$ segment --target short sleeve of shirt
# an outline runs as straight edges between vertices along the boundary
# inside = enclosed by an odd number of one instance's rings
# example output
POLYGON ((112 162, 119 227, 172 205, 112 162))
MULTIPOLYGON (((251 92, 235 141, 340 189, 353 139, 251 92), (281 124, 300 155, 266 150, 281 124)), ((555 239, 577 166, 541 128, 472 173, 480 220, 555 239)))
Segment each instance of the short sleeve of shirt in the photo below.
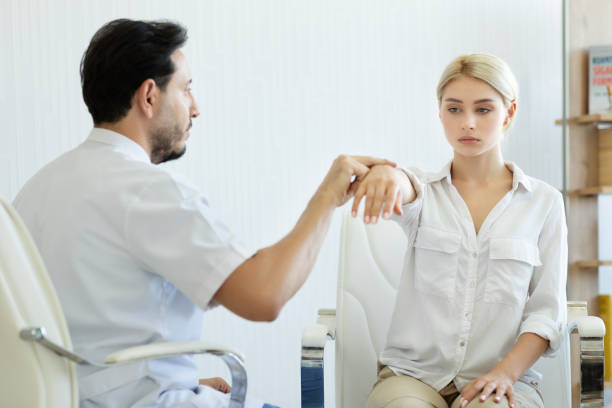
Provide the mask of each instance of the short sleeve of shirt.
POLYGON ((246 258, 246 253, 230 230, 215 217, 206 200, 195 188, 174 178, 168 174, 160 174, 152 181, 146 185, 129 206, 125 218, 125 236, 130 251, 148 270, 165 278, 181 291, 192 301, 203 309, 208 308, 215 293, 229 276, 246 258))

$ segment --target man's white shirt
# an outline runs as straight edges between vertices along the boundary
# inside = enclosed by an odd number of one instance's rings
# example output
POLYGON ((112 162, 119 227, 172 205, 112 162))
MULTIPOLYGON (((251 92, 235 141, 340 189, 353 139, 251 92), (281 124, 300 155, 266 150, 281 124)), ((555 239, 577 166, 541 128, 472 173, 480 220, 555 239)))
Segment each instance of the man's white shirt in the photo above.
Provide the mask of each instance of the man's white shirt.
MULTIPOLYGON (((437 174, 426 174, 416 170, 406 171, 417 193, 415 201, 403 207, 404 216, 393 216, 408 236, 408 248, 386 345, 379 360, 397 373, 417 377, 439 391, 453 380, 459 390, 470 381, 487 373, 511 350, 520 335, 527 332, 534 333, 551 342, 546 354, 554 353, 559 348, 566 319, 567 230, 561 193, 543 182, 525 175, 515 164, 507 162, 506 166, 513 174, 512 188, 489 213, 477 234, 467 206, 452 183, 450 162, 437 174)), ((539 381, 539 374, 529 369, 523 379, 534 384, 539 381)))
MULTIPOLYGON (((14 205, 22 217, 42 255, 65 313, 75 352, 100 362, 107 354, 131 346, 156 342, 199 340, 201 335, 203 310, 210 306, 213 296, 226 279, 247 258, 236 237, 215 217, 206 200, 195 187, 151 163, 142 147, 130 139, 112 131, 94 128, 85 142, 47 165, 29 181, 15 199, 14 205)), ((163 391, 163 406, 175 406, 192 397, 192 390, 198 391, 198 369, 191 357, 183 356, 135 363, 110 368, 78 367, 79 391, 82 406, 95 403, 110 407, 153 406, 163 391)))

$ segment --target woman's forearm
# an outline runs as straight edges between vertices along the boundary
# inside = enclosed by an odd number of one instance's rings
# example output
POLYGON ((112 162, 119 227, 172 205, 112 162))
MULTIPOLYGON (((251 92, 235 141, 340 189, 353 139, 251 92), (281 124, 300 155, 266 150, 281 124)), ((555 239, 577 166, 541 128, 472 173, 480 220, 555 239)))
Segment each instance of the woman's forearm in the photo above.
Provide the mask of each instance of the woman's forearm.
POLYGON ((523 333, 519 338, 515 345, 511 350, 496 366, 494 370, 498 369, 508 374, 508 375, 515 383, 527 369, 531 367, 546 350, 549 345, 549 341, 533 333, 523 333))

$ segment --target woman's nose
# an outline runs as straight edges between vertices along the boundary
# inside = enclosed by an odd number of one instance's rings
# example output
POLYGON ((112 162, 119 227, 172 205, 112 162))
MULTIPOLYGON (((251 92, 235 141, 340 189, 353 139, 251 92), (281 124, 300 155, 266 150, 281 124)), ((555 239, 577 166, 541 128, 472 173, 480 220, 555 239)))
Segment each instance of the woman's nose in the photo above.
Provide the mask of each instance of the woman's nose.
POLYGON ((472 115, 468 115, 465 119, 463 123, 462 128, 465 130, 474 130, 475 126, 475 122, 473 117, 472 115))

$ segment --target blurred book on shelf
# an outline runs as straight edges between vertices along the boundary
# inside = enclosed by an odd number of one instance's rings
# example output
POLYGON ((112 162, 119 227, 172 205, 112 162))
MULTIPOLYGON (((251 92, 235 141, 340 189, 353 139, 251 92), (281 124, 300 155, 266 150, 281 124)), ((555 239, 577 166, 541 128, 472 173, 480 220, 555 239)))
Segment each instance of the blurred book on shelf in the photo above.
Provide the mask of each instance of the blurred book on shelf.
POLYGON ((607 113, 612 113, 612 45, 609 46, 598 46, 589 48, 588 55, 589 53, 589 95, 588 114, 607 113))

